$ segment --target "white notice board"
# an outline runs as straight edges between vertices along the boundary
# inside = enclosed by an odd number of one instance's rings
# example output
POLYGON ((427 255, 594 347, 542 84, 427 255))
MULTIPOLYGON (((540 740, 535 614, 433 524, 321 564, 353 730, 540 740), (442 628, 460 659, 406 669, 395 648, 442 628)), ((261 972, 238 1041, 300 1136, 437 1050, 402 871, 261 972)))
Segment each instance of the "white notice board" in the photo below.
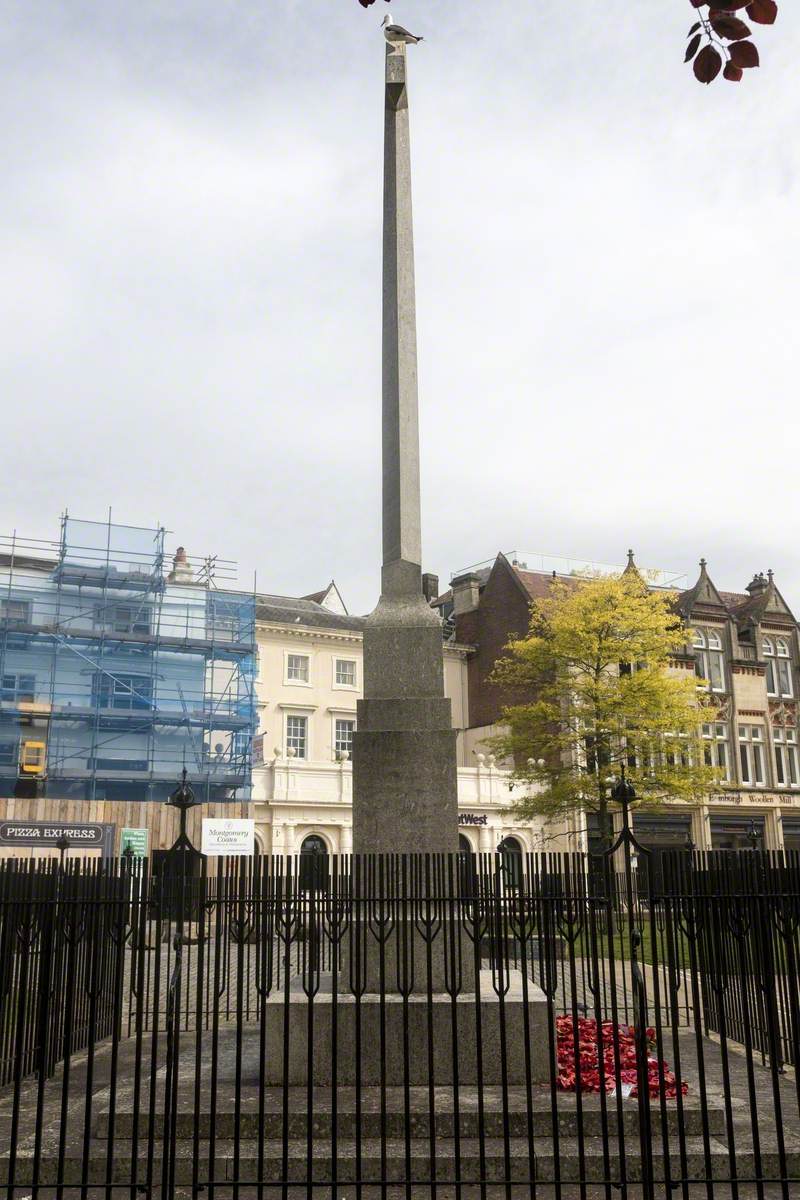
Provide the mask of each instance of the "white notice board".
POLYGON ((250 855, 254 853, 254 819, 216 818, 202 818, 202 853, 207 856, 250 855))

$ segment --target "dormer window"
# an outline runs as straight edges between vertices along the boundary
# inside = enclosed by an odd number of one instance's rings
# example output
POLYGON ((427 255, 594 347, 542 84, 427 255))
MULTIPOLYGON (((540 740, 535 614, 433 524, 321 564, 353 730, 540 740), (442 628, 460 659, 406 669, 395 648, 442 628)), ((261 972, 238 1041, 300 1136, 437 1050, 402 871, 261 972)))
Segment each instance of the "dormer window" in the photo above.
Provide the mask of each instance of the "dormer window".
POLYGON ((762 640, 762 649, 766 670, 767 691, 769 695, 789 698, 793 697, 793 691, 790 650, 787 640, 781 636, 775 640, 765 636, 762 640))
POLYGON ((725 692, 725 682, 722 639, 718 631, 711 629, 703 630, 698 628, 694 633, 693 647, 695 651, 695 670, 698 677, 707 683, 712 692, 725 692))

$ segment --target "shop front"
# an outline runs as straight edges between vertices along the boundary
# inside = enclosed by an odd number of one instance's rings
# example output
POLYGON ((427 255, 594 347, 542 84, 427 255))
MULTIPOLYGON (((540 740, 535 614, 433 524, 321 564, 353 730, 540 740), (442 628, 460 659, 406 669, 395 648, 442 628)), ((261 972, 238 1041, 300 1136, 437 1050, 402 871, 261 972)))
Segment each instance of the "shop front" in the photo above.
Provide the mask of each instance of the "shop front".
POLYGON ((736 851, 766 848, 766 821, 763 813, 738 813, 732 814, 712 814, 710 818, 711 850, 732 850, 736 851))
POLYGON ((800 852, 800 815, 794 814, 789 815, 783 815, 782 820, 783 843, 785 850, 795 852, 800 852))

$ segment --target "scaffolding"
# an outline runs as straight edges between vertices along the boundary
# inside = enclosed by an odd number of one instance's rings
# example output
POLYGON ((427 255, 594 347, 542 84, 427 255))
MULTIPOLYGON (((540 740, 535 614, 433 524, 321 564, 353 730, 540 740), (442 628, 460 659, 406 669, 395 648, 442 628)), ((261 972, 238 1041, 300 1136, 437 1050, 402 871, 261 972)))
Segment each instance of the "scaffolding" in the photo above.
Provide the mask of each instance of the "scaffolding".
POLYGON ((165 800, 185 765, 198 798, 208 801, 245 800, 250 797, 252 740, 255 729, 255 595, 217 587, 232 576, 232 564, 210 557, 194 565, 184 555, 167 574, 164 553, 165 531, 63 517, 58 542, 0 536, 0 796, 129 801, 165 800))

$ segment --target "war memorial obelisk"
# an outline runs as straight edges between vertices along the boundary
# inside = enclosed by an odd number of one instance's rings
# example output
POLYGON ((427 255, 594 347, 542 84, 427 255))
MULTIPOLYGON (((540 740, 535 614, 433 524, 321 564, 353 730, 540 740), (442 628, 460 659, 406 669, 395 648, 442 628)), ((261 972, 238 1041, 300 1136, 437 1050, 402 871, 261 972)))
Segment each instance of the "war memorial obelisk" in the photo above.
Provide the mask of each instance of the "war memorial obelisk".
MULTIPOLYGON (((439 907, 448 886, 460 887, 460 871, 429 886, 430 857, 422 859, 423 871, 413 871, 424 852, 452 871, 455 860, 443 857, 458 850, 456 740, 444 691, 441 624, 422 594, 415 299, 405 41, 387 44, 385 102, 383 286, 383 561, 381 598, 364 631, 364 699, 359 701, 353 760, 354 772, 352 892, 347 928, 331 973, 317 973, 318 992, 300 975, 291 985, 288 1011, 283 988, 275 989, 265 1002, 267 1043, 274 1049, 260 1069, 269 1086, 400 1086, 514 1086, 548 1079, 547 1003, 537 985, 506 965, 501 987, 496 988, 497 972, 482 969, 479 941, 468 936, 461 902, 439 907), (308 1053, 308 1028, 314 1012, 313 1060, 308 1053), (453 987, 469 1002, 453 1005, 453 987), (400 895, 406 900, 393 908, 390 898, 400 895), (410 856, 385 860, 382 855, 410 856)), ((307 950, 310 975, 320 971, 312 949, 307 950)))
POLYGON ((353 849, 356 854, 458 851, 456 749, 456 734, 451 725, 450 701, 444 696, 441 622, 422 595, 420 481, 415 293, 406 43, 386 41, 383 248, 382 512, 383 560, 380 602, 365 624, 363 649, 364 699, 358 702, 358 720, 353 749, 353 849))

